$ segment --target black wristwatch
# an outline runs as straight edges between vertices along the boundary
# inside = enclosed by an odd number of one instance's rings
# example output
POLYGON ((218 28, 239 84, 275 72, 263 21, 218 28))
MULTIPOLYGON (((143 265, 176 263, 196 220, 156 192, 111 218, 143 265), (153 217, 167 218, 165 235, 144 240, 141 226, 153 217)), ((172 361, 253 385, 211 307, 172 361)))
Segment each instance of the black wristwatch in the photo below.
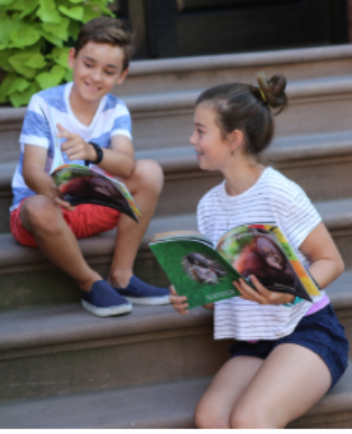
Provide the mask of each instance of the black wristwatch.
POLYGON ((88 160, 85 160, 85 165, 88 166, 89 166, 89 163, 95 164, 99 164, 103 159, 104 154, 100 146, 97 144, 93 142, 87 142, 93 146, 97 154, 97 156, 96 160, 92 161, 88 160))

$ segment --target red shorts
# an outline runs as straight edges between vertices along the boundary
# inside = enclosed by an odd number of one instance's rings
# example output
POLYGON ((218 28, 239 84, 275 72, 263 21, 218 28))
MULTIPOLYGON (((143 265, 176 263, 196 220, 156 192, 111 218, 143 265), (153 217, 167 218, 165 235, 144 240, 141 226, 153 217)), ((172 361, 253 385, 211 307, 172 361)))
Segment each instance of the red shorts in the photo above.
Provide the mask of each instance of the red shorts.
MULTIPOLYGON (((75 206, 75 211, 68 211, 62 208, 63 217, 74 234, 78 238, 85 238, 114 229, 117 225, 120 216, 120 212, 111 208, 98 205, 88 204, 83 204, 75 206)), ((12 211, 10 218, 10 225, 11 233, 18 242, 24 246, 37 247, 36 241, 33 235, 28 232, 23 226, 20 217, 21 206, 27 198, 25 198, 20 204, 18 208, 12 211)))

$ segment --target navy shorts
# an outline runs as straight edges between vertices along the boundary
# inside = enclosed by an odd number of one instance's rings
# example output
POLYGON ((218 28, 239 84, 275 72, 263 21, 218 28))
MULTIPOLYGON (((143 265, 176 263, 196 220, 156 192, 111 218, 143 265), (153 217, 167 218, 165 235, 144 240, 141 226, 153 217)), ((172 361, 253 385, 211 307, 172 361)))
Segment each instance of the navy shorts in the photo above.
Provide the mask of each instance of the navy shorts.
POLYGON ((344 332, 344 328, 340 323, 331 305, 331 303, 319 311, 311 315, 303 317, 294 331, 289 335, 273 341, 267 340, 260 340, 255 343, 250 343, 246 341, 237 341, 231 346, 229 350, 232 357, 244 355, 265 359, 275 347, 281 344, 292 343, 308 348, 321 357, 329 368, 332 378, 332 388, 347 369, 348 359, 349 344, 344 332))

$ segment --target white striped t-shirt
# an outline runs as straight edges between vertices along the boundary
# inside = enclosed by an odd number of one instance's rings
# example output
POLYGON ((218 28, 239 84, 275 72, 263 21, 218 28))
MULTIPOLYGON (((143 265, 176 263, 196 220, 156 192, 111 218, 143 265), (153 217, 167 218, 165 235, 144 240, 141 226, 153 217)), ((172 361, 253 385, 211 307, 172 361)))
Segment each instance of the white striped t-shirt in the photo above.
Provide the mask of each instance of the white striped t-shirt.
MULTIPOLYGON (((296 184, 271 167, 267 167, 253 186, 240 195, 229 196, 225 189, 225 181, 211 190, 200 200, 197 211, 198 227, 199 231, 211 239, 215 247, 219 239, 229 230, 237 226, 258 223, 272 223, 278 226, 291 245, 306 268, 311 264, 299 249, 300 246, 310 232, 321 222, 321 218, 303 190, 296 184)), ((216 302, 214 308, 214 339, 234 338, 240 340, 253 340, 257 339, 274 340, 292 333, 300 319, 307 313, 313 303, 306 301, 302 301, 289 307, 282 305, 263 305, 236 297, 216 302)), ((319 302, 326 294, 322 290, 320 295, 313 298, 314 303, 319 302)))
POLYGON ((12 182, 12 186, 14 197, 10 211, 15 210, 24 198, 36 194, 25 183, 23 176, 23 161, 25 145, 35 145, 47 149, 47 157, 45 169, 46 173, 50 173, 61 164, 76 164, 85 165, 83 160, 70 161, 65 153, 59 147, 66 139, 56 137, 57 130, 56 126, 59 122, 69 132, 78 134, 87 142, 93 141, 103 148, 108 148, 112 137, 116 135, 123 135, 131 139, 131 116, 124 102, 111 94, 105 95, 101 100, 92 122, 89 126, 83 124, 75 117, 70 105, 69 98, 73 84, 72 82, 42 91, 32 96, 26 112, 20 137, 21 151, 19 161, 12 182), (57 139, 58 146, 54 146, 57 139))

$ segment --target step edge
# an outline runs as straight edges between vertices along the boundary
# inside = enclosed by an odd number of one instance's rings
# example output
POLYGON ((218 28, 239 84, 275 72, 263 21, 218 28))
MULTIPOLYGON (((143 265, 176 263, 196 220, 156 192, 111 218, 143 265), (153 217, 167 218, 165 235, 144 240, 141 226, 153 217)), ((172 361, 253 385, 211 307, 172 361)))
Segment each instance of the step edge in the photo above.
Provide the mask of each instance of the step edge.
POLYGON ((141 75, 147 75, 186 72, 197 70, 207 70, 233 68, 241 68, 268 65, 274 64, 277 65, 285 63, 307 63, 320 61, 350 58, 352 53, 352 48, 350 44, 341 44, 339 45, 296 49, 274 50, 248 53, 228 54, 197 56, 150 60, 132 61, 130 67, 129 75, 133 77, 141 75))

